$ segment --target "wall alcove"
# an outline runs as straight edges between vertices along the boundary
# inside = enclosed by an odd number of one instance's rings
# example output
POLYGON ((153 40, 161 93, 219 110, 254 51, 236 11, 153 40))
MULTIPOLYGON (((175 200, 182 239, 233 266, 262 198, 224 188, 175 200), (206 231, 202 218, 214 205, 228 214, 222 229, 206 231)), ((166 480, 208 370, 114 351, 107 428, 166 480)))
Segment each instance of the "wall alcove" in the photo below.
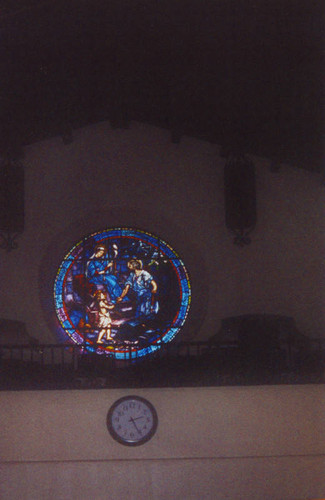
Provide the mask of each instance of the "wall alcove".
MULTIPOLYGON (((39 268, 39 286, 41 306, 55 342, 59 336, 61 341, 83 342, 84 336, 79 326, 96 321, 81 312, 80 302, 84 301, 84 306, 89 312, 89 306, 93 306, 94 312, 98 309, 98 300, 96 306, 96 292, 104 291, 112 309, 108 314, 114 319, 111 327, 112 337, 134 340, 136 330, 143 329, 137 318, 137 294, 130 290, 119 305, 118 294, 109 294, 109 285, 102 280, 92 276, 92 266, 101 265, 103 257, 95 258, 96 246, 101 243, 106 248, 105 256, 115 266, 113 282, 119 281, 118 288, 120 296, 128 277, 133 272, 127 267, 130 260, 139 260, 145 273, 150 273, 158 288, 156 302, 153 306, 154 314, 150 321, 161 323, 158 328, 161 334, 155 339, 162 342, 191 340, 197 337, 204 321, 206 305, 208 301, 208 287, 203 257, 193 242, 186 239, 178 227, 159 214, 153 217, 140 210, 118 207, 90 214, 89 219, 76 221, 54 237, 45 252, 39 268), (130 306, 130 313, 125 309, 124 314, 120 309, 127 301, 130 306), (77 298, 73 305, 73 292, 77 298), (117 330, 124 332, 117 336, 117 330)), ((90 328, 90 336, 94 342, 98 336, 98 329, 90 328)), ((97 353, 108 353, 108 345, 106 341, 97 353)), ((139 356, 145 355, 148 351, 137 349, 139 356)), ((148 340, 149 325, 147 331, 145 336, 148 340)))

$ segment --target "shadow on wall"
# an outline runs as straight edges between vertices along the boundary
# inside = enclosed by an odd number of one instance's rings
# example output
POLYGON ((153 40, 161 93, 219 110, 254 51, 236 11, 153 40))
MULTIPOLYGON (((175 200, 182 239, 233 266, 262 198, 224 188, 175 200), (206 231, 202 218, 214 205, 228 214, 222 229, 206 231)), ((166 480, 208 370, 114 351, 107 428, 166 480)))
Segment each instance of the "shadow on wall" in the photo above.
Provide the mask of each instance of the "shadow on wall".
POLYGON ((10 344, 15 345, 27 345, 32 346, 37 345, 39 341, 28 333, 26 325, 24 322, 10 319, 0 318, 0 345, 6 345, 10 344))

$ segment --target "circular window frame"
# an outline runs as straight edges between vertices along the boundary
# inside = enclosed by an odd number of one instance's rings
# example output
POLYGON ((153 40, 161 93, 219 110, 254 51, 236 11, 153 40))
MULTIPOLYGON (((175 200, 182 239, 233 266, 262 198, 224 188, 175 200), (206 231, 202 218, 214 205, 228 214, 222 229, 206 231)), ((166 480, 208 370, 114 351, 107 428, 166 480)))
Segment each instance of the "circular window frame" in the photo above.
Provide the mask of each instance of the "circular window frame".
POLYGON ((82 251, 85 245, 92 243, 94 247, 103 242, 118 240, 120 238, 127 238, 140 241, 150 246, 159 252, 159 256, 167 261, 171 264, 178 281, 180 297, 180 304, 171 324, 155 341, 146 346, 139 347, 130 345, 122 347, 92 344, 88 342, 87 349, 91 352, 95 352, 99 354, 113 355, 117 359, 141 358, 156 351, 164 344, 174 339, 183 326, 187 318, 191 302, 191 286, 188 272, 181 258, 169 244, 161 238, 150 232, 140 229, 128 227, 113 227, 92 233, 83 238, 71 248, 62 261, 57 272, 54 286, 55 308, 56 314, 60 324, 60 334, 61 338, 66 335, 74 344, 83 344, 84 350, 86 342, 84 337, 74 324, 72 323, 64 306, 63 292, 66 281, 66 277, 73 264, 78 257, 78 252, 82 251))

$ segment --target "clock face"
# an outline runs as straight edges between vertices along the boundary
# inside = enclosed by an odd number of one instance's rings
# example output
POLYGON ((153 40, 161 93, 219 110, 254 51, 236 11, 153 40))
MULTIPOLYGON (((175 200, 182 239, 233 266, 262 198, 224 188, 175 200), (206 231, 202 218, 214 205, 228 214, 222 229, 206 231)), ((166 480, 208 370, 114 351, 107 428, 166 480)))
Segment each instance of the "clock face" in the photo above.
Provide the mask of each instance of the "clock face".
POLYGON ((156 411, 152 404, 144 398, 137 396, 126 396, 116 401, 109 410, 107 417, 107 423, 108 429, 113 438, 122 444, 130 446, 134 446, 142 444, 148 441, 154 434, 157 428, 158 420, 156 411))

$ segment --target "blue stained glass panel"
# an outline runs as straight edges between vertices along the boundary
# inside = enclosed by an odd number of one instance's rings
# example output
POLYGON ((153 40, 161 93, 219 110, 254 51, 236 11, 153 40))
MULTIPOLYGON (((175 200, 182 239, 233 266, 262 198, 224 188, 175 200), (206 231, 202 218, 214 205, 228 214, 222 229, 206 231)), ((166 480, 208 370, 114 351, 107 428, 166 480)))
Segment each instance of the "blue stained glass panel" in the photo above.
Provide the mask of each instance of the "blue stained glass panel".
POLYGON ((115 357, 119 359, 139 358, 147 355, 159 349, 161 345, 174 339, 182 327, 188 314, 191 300, 191 289, 188 274, 183 262, 175 251, 165 242, 158 237, 145 231, 128 228, 113 228, 92 234, 84 238, 67 253, 58 270, 54 287, 54 298, 56 311, 59 322, 59 337, 86 346, 88 351, 115 357))

